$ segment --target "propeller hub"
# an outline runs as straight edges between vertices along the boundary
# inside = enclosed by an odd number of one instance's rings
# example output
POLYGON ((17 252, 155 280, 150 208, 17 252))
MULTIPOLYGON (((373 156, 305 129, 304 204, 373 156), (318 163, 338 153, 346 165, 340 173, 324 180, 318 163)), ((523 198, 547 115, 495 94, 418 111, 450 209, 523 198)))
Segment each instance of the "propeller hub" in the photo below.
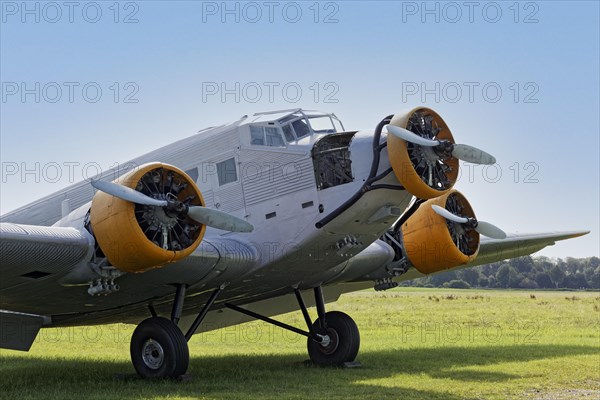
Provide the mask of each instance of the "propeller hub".
POLYGON ((452 151, 454 147, 453 143, 447 140, 440 140, 438 145, 432 148, 436 155, 437 155, 439 159, 440 157, 445 159, 451 157, 452 157, 452 151))

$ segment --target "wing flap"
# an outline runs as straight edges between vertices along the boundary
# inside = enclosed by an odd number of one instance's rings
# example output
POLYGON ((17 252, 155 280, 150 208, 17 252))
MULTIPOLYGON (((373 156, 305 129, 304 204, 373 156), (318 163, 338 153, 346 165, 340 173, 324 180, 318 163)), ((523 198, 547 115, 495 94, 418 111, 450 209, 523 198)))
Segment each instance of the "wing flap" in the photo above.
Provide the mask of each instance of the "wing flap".
POLYGON ((12 312, 8 311, 0 310, 0 348, 15 350, 25 351, 29 350, 43 324, 49 321, 49 318, 38 315, 12 312))

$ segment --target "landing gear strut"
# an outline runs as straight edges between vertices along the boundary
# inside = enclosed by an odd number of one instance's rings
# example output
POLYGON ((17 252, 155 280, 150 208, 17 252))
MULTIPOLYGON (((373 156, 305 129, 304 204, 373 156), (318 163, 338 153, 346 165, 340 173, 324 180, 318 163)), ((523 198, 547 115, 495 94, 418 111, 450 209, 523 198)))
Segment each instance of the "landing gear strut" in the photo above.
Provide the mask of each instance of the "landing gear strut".
POLYGON ((357 325, 347 314, 335 311, 325 312, 324 298, 321 287, 316 287, 314 290, 318 319, 312 323, 299 289, 294 290, 301 310, 308 328, 308 332, 234 305, 226 303, 225 306, 233 310, 272 324, 302 335, 307 336, 307 346, 309 355, 312 362, 318 365, 341 365, 354 361, 358 353, 360 345, 360 337, 357 325))
POLYGON ((149 306, 152 316, 139 324, 133 333, 130 345, 130 352, 133 365, 137 373, 144 378, 176 378, 186 373, 189 365, 189 351, 188 342, 223 288, 223 286, 215 290, 185 335, 177 325, 181 317, 185 295, 186 286, 180 283, 177 287, 170 320, 162 317, 157 316, 153 306, 149 306))
MULTIPOLYGON (((170 320, 157 315, 153 305, 148 305, 152 316, 139 324, 133 334, 130 346, 132 362, 137 373, 144 378, 176 378, 186 373, 189 363, 189 353, 188 342, 191 338, 215 301, 220 292, 224 289, 223 285, 214 291, 185 334, 181 330, 178 325, 182 312, 186 289, 185 285, 178 285, 173 304, 170 320)), ((356 324, 347 314, 336 311, 326 312, 323 295, 321 287, 315 287, 314 292, 318 317, 313 324, 299 289, 294 290, 301 310, 308 328, 308 332, 232 304, 224 303, 227 308, 297 333, 307 337, 307 347, 311 361, 318 365, 340 365, 354 361, 360 347, 360 335, 356 324)))

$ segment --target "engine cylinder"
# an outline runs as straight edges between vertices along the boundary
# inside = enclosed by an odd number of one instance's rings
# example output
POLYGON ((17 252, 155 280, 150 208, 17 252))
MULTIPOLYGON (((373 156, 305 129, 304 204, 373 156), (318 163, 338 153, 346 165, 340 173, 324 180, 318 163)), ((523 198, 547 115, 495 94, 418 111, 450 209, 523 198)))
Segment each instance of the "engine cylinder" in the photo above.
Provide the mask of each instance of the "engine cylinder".
MULTIPOLYGON (((99 247, 112 265, 122 271, 129 272, 143 272, 181 259, 189 255, 198 247, 207 228, 184 215, 170 214, 161 207, 139 205, 118 198, 98 190, 93 199, 90 214, 90 225, 99 247)), ((153 198, 177 200, 189 206, 204 206, 205 204, 200 191, 193 180, 181 170, 171 165, 160 163, 149 163, 141 166, 122 176, 114 182, 139 191, 153 198)))
POLYGON ((479 234, 473 228, 450 221, 439 215, 432 209, 431 205, 437 205, 445 208, 457 215, 470 218, 475 218, 474 212, 465 197, 456 190, 452 190, 441 196, 424 202, 417 210, 401 227, 404 247, 406 255, 412 265, 421 273, 428 274, 465 264, 476 257, 479 246, 479 234))

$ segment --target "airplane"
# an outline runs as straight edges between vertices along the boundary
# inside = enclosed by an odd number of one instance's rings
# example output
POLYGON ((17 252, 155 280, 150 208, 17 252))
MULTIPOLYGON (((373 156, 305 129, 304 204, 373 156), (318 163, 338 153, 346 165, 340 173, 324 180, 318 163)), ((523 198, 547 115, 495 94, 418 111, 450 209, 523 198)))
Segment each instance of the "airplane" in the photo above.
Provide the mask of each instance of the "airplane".
POLYGON ((189 364, 188 340, 196 333, 258 319, 306 337, 309 360, 318 365, 346 365, 355 361, 360 347, 359 329, 351 317, 340 311, 326 311, 326 305, 337 300, 341 294, 364 289, 390 290, 400 282, 453 269, 470 267, 530 254, 559 241, 590 233, 578 231, 507 235, 502 229, 477 218, 466 197, 453 188, 459 173, 459 160, 480 164, 495 164, 495 157, 474 147, 457 143, 444 120, 431 108, 421 107, 384 117, 373 131, 347 130, 335 114, 301 109, 280 110, 245 116, 232 123, 206 129, 3 215, 0 219, 0 286, 1 348, 28 351, 41 328, 114 323, 137 323, 129 344, 133 369, 143 378, 176 378, 186 374, 189 364), (307 327, 299 328, 281 322, 272 317, 300 309, 307 327), (315 306, 318 319, 312 320, 307 308, 315 306))

